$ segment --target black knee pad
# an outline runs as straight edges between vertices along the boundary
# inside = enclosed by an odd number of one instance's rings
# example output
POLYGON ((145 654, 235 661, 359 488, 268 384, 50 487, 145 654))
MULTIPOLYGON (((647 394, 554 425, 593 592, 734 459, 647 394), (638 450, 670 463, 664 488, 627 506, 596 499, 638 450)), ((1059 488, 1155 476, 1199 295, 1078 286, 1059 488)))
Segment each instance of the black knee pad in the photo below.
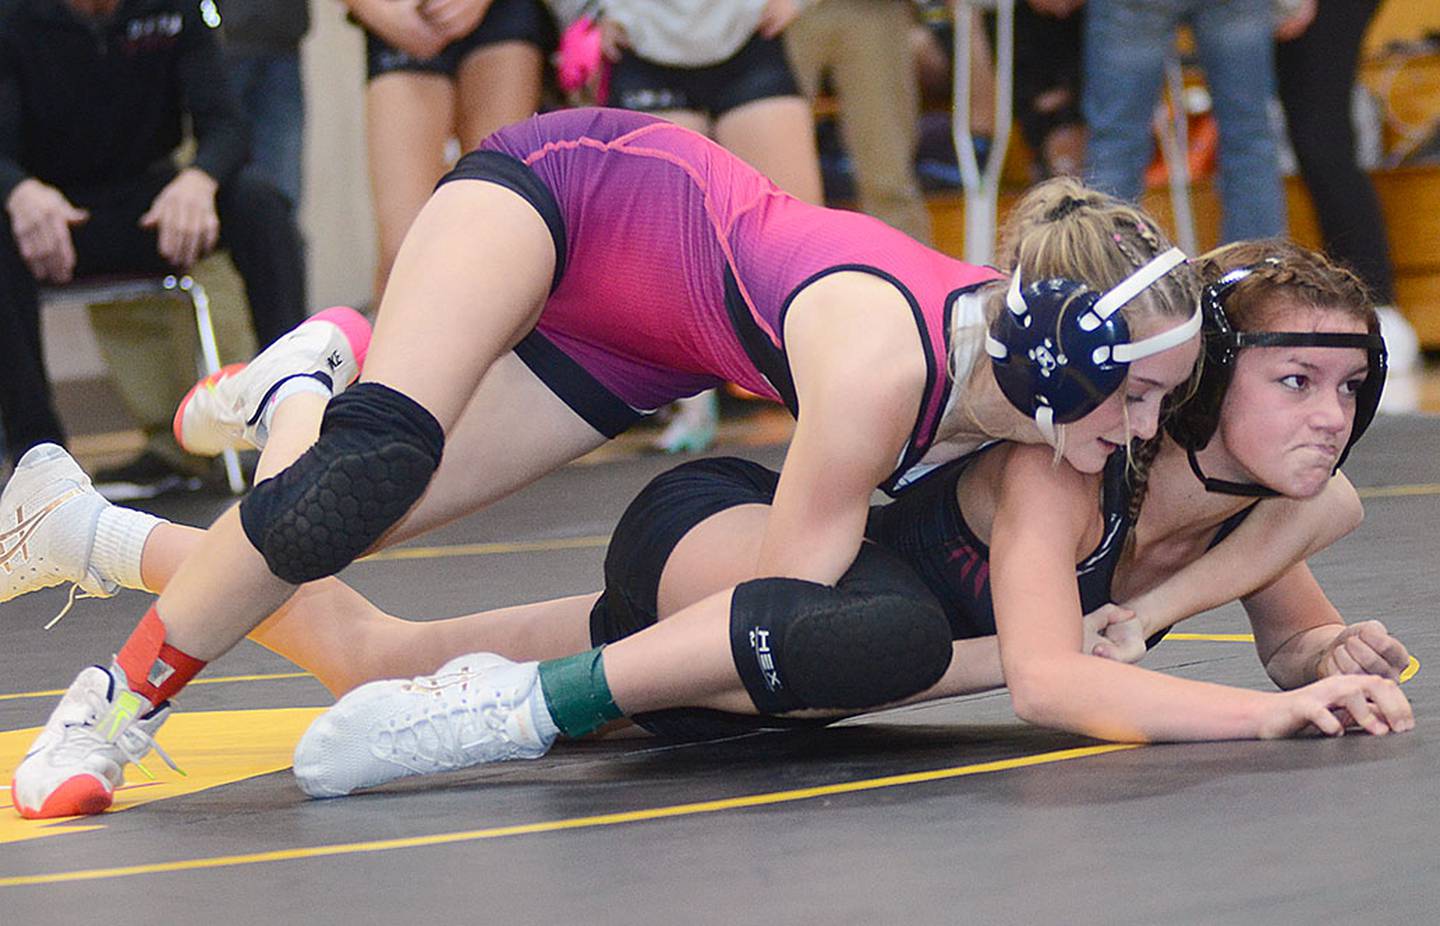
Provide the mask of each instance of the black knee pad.
POLYGON ((850 591, 795 579, 767 578, 740 584, 733 593, 731 612, 731 649, 741 678, 758 711, 774 715, 804 708, 850 709, 876 707, 921 692, 938 681, 948 667, 952 652, 950 628, 944 613, 931 596, 869 591, 850 591))
POLYGON ((372 546, 422 495, 439 464, 444 446, 444 432, 430 412, 403 394, 377 383, 360 383, 329 402, 317 442, 284 472, 257 485, 240 505, 242 524, 248 539, 263 556, 272 573, 288 583, 299 584, 335 574, 372 546))

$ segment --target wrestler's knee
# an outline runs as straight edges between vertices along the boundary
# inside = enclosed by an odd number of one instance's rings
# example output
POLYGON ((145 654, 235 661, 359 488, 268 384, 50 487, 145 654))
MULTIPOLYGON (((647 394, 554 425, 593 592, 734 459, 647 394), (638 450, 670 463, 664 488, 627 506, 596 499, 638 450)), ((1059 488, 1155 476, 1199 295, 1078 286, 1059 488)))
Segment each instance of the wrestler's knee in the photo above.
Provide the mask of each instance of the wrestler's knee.
POLYGON ((259 483, 241 503, 241 519, 246 535, 264 558, 273 575, 296 585, 335 574, 368 549, 413 506, 425 490, 440 462, 444 443, 443 429, 427 410, 399 392, 377 383, 360 383, 329 402, 317 441, 304 455, 277 476, 259 483))
POLYGON ((738 672, 756 707, 763 713, 779 714, 804 708, 856 709, 880 706, 923 691, 939 680, 949 665, 952 652, 950 627, 942 608, 927 596, 847 591, 797 579, 769 578, 747 582, 734 589, 731 611, 731 645, 738 672))

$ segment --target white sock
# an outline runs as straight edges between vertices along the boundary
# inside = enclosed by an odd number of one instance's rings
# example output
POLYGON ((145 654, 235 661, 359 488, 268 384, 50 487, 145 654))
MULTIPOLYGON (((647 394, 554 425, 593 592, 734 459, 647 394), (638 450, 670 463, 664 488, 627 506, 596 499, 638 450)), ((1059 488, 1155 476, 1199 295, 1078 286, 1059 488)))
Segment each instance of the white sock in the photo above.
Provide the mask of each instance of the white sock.
POLYGON ((145 543, 153 529, 165 521, 149 513, 114 505, 107 505, 100 514, 90 552, 89 568, 103 578, 114 582, 124 588, 148 591, 155 591, 144 586, 141 577, 141 562, 145 543))
POLYGON ((528 699, 530 703, 532 722, 537 732, 545 742, 552 743, 558 736, 560 732, 552 716, 540 685, 537 678, 532 692, 528 699))
POLYGON ((262 412, 259 424, 259 433, 262 444, 268 437, 275 411, 283 401, 295 395, 304 394, 317 394, 329 399, 332 394, 332 389, 319 379, 309 375, 296 375, 284 380, 271 396, 262 412))

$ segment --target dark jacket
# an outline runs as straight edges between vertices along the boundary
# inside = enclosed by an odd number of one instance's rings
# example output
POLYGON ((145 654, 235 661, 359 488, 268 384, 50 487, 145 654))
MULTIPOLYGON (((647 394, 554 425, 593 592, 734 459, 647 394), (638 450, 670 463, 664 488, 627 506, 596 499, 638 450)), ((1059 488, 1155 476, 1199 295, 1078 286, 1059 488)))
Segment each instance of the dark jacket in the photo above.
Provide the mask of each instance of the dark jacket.
POLYGON ((135 178, 170 156, 183 138, 184 116, 189 115, 197 144, 195 164, 223 185, 248 158, 248 135, 242 111, 228 81, 216 30, 219 18, 212 0, 123 0, 107 22, 77 14, 62 0, 0 0, 0 205, 20 181, 32 176, 61 189, 97 188, 135 178))

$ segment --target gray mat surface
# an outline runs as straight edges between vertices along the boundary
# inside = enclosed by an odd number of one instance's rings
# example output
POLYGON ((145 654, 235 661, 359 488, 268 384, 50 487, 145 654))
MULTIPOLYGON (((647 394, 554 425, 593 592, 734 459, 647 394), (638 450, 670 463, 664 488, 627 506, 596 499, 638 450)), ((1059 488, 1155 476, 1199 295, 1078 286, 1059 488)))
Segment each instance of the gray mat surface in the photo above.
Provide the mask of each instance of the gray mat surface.
MULTIPOLYGON (((1050 754, 1096 743, 1018 724, 1003 692, 876 714, 816 733, 757 735, 709 745, 668 747, 641 738, 561 745, 544 760, 474 770, 337 801, 306 802, 285 771, 108 815, 101 829, 0 845, 0 879, 155 863, 159 872, 0 888, 0 923, 380 923, 1018 923, 1430 923, 1440 908, 1440 641, 1435 606, 1440 579, 1440 419, 1382 418, 1346 468, 1368 495, 1366 524, 1312 562, 1318 578, 1349 619, 1383 618, 1423 665, 1406 687, 1420 722, 1412 735, 1382 738, 1154 746, 1067 759, 1050 754), (1026 756, 1052 760, 1015 767, 1026 756)), ((596 548, 357 564, 344 577, 387 609, 426 619, 595 588, 603 550, 596 548)), ((423 541, 427 545, 604 536, 634 491, 673 460, 646 458, 564 470, 527 491, 423 541)), ((50 592, 0 606, 0 696, 63 687, 86 662, 105 658, 127 635, 146 600, 137 594, 82 604, 51 634, 39 629, 64 597, 50 592)), ((1204 641, 1165 642, 1145 664, 1189 677, 1257 688, 1270 686, 1248 644, 1204 641)), ((326 705, 330 699, 317 682, 306 678, 191 688, 182 701, 185 711, 326 705)), ((293 672, 291 664, 247 642, 206 671, 225 676, 293 672)), ((39 725, 54 703, 50 697, 0 697, 0 731, 39 725)), ((1189 621, 1187 632, 1246 633, 1243 611, 1234 605, 1189 621)), ((193 523, 214 516, 220 501, 191 499, 164 512, 193 523)), ((778 464, 779 449, 750 454, 778 464)))

